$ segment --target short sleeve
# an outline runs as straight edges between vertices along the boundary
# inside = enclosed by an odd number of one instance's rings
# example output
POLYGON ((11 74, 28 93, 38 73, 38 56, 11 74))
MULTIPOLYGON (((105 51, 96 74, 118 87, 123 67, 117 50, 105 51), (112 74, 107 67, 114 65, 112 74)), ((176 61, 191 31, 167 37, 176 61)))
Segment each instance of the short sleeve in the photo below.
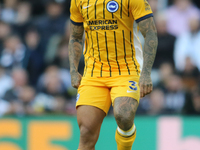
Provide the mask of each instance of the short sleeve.
POLYGON ((153 17, 153 13, 149 4, 147 1, 148 0, 129 0, 131 1, 130 4, 130 10, 133 16, 137 23, 141 21, 150 17, 153 17))
POLYGON ((71 15, 70 13, 70 19, 73 24, 78 25, 82 25, 83 23, 83 19, 82 15, 79 10, 78 7, 77 2, 79 1, 75 0, 71 0, 71 4, 70 11, 71 15))

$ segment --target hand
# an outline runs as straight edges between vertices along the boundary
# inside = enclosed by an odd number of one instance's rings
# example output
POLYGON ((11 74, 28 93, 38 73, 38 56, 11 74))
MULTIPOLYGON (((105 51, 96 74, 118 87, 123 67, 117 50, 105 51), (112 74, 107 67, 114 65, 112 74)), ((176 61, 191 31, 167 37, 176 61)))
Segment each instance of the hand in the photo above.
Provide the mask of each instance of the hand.
POLYGON ((142 74, 144 75, 141 75, 139 84, 140 88, 140 98, 142 98, 146 96, 146 95, 151 93, 153 89, 153 85, 152 83, 151 76, 149 75, 142 74))
POLYGON ((81 78, 82 80, 82 75, 78 72, 74 72, 76 71, 72 72, 71 73, 71 84, 74 88, 78 88, 80 86, 81 78))

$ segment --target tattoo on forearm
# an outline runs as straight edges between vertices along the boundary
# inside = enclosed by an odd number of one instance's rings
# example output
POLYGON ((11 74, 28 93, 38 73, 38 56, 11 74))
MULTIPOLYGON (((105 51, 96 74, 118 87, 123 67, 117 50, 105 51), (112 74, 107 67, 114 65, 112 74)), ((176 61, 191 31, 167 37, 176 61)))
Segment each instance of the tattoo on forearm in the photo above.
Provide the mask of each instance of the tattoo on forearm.
POLYGON ((142 74, 146 74, 149 75, 151 74, 151 70, 155 59, 157 48, 158 43, 157 34, 156 28, 152 17, 140 22, 139 21, 139 26, 140 30, 143 35, 145 39, 145 43, 143 52, 143 56, 144 60, 142 74))
POLYGON ((82 43, 83 45, 83 33, 84 29, 83 26, 79 26, 73 25, 71 22, 70 27, 70 32, 69 49, 69 54, 70 68, 70 72, 73 72, 78 71, 78 67, 82 52, 83 47, 82 43))

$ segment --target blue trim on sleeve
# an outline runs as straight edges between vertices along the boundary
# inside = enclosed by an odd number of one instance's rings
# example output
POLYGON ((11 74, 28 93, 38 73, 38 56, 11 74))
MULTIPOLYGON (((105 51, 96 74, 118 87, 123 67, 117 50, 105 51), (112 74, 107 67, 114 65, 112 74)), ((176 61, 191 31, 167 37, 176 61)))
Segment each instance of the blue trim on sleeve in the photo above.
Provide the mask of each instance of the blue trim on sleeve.
POLYGON ((149 14, 138 19, 135 21, 138 23, 141 21, 151 17, 153 17, 153 13, 152 13, 150 14, 149 14))
POLYGON ((71 23, 78 26, 82 26, 83 24, 83 22, 79 23, 75 22, 70 19, 71 23))

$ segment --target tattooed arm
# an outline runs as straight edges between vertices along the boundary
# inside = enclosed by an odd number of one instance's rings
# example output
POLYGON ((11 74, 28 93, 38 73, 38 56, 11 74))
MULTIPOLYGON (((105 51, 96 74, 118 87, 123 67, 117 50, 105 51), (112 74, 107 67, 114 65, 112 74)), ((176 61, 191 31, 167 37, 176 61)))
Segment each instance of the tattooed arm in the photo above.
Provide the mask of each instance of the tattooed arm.
POLYGON ((144 62, 143 63, 143 67, 141 75, 140 80, 141 97, 143 97, 151 92, 153 88, 151 77, 151 70, 154 62, 157 49, 158 41, 157 37, 157 33, 153 18, 152 17, 147 19, 146 19, 138 23, 139 27, 139 28, 141 32, 145 39, 145 43, 143 53, 144 62))
POLYGON ((69 57, 70 65, 71 81, 72 85, 74 88, 78 88, 79 87, 82 76, 79 74, 78 69, 79 64, 82 52, 83 47, 82 42, 83 44, 83 35, 84 29, 82 25, 75 25, 71 23, 70 26, 70 32, 69 49, 69 57))

